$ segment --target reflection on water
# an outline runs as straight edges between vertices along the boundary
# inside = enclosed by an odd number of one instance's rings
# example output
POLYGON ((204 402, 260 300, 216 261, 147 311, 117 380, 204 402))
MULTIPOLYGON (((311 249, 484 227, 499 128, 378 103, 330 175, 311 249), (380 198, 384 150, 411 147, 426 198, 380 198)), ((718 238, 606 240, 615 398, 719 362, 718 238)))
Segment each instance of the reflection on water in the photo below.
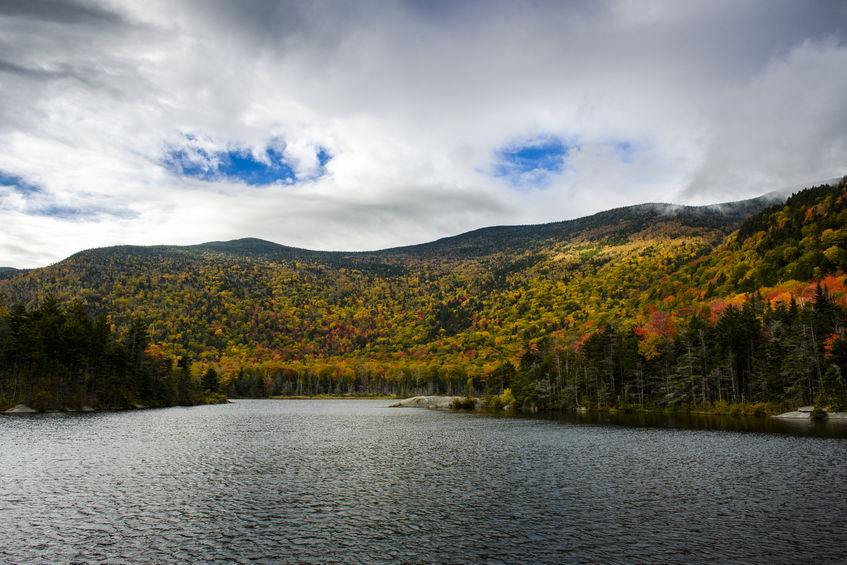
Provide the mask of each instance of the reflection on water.
POLYGON ((727 416, 703 414, 673 413, 668 414, 656 413, 571 413, 551 412, 541 415, 546 418, 576 423, 657 428, 674 428, 679 429, 769 433, 832 438, 847 438, 847 420, 815 421, 807 419, 788 419, 771 417, 737 416, 727 416))
POLYGON ((666 427, 644 420, 635 428, 609 422, 581 423, 543 418, 502 417, 386 407, 387 401, 329 401, 241 401, 230 405, 131 412, 0 418, 0 562, 273 562, 292 563, 503 562, 679 563, 708 562, 783 563, 798 559, 837 563, 847 560, 847 525, 842 506, 847 497, 847 440, 779 434, 742 433, 666 427))

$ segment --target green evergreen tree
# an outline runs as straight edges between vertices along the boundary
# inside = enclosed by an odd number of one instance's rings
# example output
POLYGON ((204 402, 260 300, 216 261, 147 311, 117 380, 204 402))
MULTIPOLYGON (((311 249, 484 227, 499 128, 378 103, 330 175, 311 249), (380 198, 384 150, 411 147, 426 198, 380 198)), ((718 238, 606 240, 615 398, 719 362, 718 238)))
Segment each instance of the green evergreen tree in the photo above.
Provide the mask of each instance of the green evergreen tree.
POLYGON ((214 393, 218 392, 218 375, 216 371, 213 367, 209 367, 204 373, 202 379, 202 386, 204 390, 209 392, 214 393))

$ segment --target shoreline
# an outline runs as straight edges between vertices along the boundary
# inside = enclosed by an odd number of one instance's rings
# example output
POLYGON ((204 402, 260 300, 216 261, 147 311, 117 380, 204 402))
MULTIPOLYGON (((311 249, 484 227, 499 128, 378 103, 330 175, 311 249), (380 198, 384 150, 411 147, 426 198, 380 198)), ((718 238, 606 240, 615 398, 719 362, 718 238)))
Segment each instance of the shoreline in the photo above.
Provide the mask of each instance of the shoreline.
POLYGON ((799 410, 795 410, 772 416, 774 418, 789 420, 810 420, 827 422, 825 421, 834 421, 847 423, 847 412, 824 412, 822 416, 813 418, 813 415, 811 411, 799 410))
MULTIPOLYGON (((323 394, 310 396, 306 395, 277 395, 266 397, 266 399, 277 400, 394 400, 402 397, 394 395, 345 395, 323 394)), ((252 400, 258 398, 241 398, 241 400, 252 400)), ((235 398, 232 400, 239 400, 239 398, 235 398)))
POLYGON ((212 402, 208 402, 190 405, 182 405, 178 404, 166 406, 152 406, 134 403, 128 406, 97 407, 93 407, 89 405, 84 405, 78 408, 64 407, 60 409, 38 410, 31 407, 23 403, 19 403, 6 410, 0 410, 0 415, 16 416, 20 416, 44 414, 84 414, 106 412, 112 412, 146 410, 161 408, 166 408, 178 406, 189 407, 232 403, 230 399, 223 397, 212 402))
POLYGON ((97 408, 87 405, 77 408, 65 407, 61 409, 53 409, 41 411, 33 408, 25 404, 19 403, 11 408, 0 412, 0 414, 7 415, 53 414, 60 413, 92 413, 108 411, 123 411, 146 410, 155 407, 137 404, 129 406, 121 407, 97 408))
MULTIPOLYGON (((580 406, 570 411, 578 413, 596 413, 619 414, 623 413, 640 414, 662 414, 666 415, 681 414, 687 414, 697 416, 718 416, 742 418, 774 418, 786 420, 803 420, 825 422, 847 423, 847 412, 835 411, 825 411, 819 412, 820 416, 813 417, 814 407, 810 406, 801 407, 796 410, 779 413, 770 413, 759 410, 748 411, 749 405, 730 405, 723 410, 691 409, 648 408, 637 406, 630 406, 628 410, 616 407, 590 408, 580 406)), ((497 410, 487 406, 486 399, 460 396, 436 396, 432 395, 407 397, 388 406, 391 407, 412 407, 445 410, 456 409, 456 401, 461 402, 467 406, 462 408, 471 410, 486 411, 497 410), (466 401, 472 401, 475 405, 472 409, 466 401)), ((537 412, 537 409, 516 409, 521 412, 537 412)), ((545 412, 564 412, 567 410, 545 410, 545 412)))

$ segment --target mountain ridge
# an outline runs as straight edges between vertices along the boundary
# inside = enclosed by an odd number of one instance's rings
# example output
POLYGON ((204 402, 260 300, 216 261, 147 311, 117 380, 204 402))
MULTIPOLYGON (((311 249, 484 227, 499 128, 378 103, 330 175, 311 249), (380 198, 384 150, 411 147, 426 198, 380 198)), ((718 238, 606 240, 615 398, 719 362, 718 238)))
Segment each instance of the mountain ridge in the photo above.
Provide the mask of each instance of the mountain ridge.
MULTIPOLYGON (((488 254, 494 253, 491 248, 480 244, 470 245, 473 240, 508 236, 526 241, 542 237, 546 239, 563 238, 588 229, 600 223, 604 225, 633 219, 633 215, 654 213, 654 217, 665 219, 682 217, 689 221, 700 218, 703 224, 711 225, 719 219, 739 220, 781 198, 776 191, 755 198, 696 206, 656 202, 619 207, 572 219, 536 224, 520 224, 487 226, 421 243, 366 251, 320 250, 296 247, 250 236, 228 240, 216 240, 197 244, 181 245, 169 244, 135 245, 123 244, 91 248, 76 252, 57 263, 85 254, 124 250, 133 253, 151 254, 159 252, 215 252, 235 255, 272 257, 288 259, 325 258, 348 258, 402 256, 443 251, 448 244, 459 244, 466 249, 470 248, 488 254)), ((6 267, 0 269, 0 273, 30 271, 34 269, 19 269, 6 267)))
POLYGON ((333 252, 299 249, 255 238, 210 242, 189 246, 114 246, 81 251, 53 265, 0 279, 0 304, 10 308, 17 301, 33 308, 52 294, 64 304, 79 300, 93 314, 109 312, 118 328, 128 328, 133 317, 147 315, 153 340, 173 354, 221 360, 233 346, 258 360, 267 358, 298 359, 308 356, 367 356, 384 359, 409 350, 421 358, 485 344, 484 358, 516 355, 521 344, 510 337, 529 338, 568 327, 602 322, 607 317, 625 315, 638 302, 638 294, 682 264, 709 251, 756 210, 770 202, 759 198, 719 205, 689 207, 666 204, 644 204, 609 210, 574 220, 524 226, 493 226, 422 244, 368 252, 333 252))

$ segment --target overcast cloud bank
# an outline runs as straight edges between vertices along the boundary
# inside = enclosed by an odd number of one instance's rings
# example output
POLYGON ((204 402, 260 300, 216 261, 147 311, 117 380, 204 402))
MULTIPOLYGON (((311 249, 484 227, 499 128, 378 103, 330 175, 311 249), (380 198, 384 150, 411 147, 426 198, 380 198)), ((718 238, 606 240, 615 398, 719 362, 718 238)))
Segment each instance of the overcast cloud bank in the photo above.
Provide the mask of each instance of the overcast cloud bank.
POLYGON ((0 0, 0 265, 39 267, 82 249, 115 244, 185 244, 250 236, 311 249, 365 250, 419 243, 489 225, 558 221, 622 205, 660 201, 698 205, 752 197, 775 189, 847 174, 847 2, 719 1, 473 2, 232 2, 0 0))

